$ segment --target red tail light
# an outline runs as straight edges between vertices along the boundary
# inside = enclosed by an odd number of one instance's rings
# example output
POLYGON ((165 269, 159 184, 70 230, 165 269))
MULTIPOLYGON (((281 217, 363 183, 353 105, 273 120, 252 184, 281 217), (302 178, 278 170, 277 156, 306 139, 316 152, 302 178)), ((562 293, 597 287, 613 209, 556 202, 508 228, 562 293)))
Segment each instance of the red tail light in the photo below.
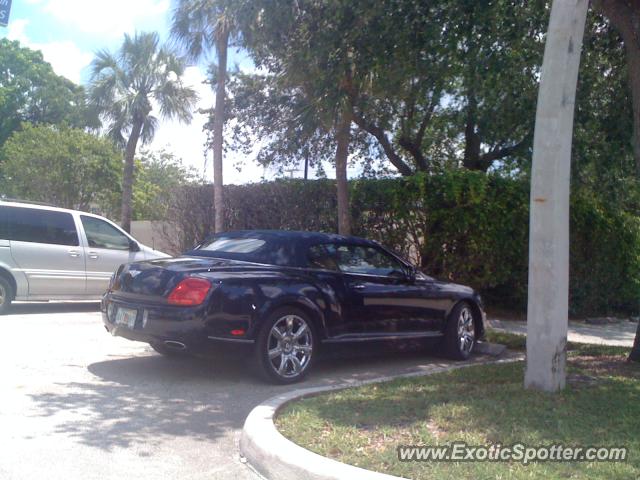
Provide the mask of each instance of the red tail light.
POLYGON ((168 303, 174 305, 189 306, 193 306, 202 304, 212 285, 208 280, 200 278, 191 277, 183 280, 172 290, 168 297, 168 303))

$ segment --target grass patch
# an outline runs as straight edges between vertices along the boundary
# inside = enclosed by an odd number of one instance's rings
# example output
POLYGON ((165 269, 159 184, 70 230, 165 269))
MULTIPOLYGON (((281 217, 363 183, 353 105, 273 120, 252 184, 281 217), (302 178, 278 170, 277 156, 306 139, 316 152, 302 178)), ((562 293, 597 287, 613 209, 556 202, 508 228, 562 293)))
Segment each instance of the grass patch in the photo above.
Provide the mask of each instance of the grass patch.
POLYGON ((484 340, 493 343, 502 344, 511 350, 524 351, 526 348, 526 337, 523 335, 519 335, 489 328, 486 328, 484 340))
POLYGON ((336 392, 302 400, 286 406, 276 420, 277 427, 286 437, 308 449, 343 462, 369 469, 415 479, 542 479, 553 478, 640 479, 640 366, 625 362, 628 348, 573 345, 569 354, 568 385, 567 390, 555 395, 523 390, 524 362, 475 366, 421 378, 405 379, 336 392), (567 445, 625 446, 629 449, 628 460, 622 463, 536 463, 525 466, 519 463, 467 462, 456 463, 434 462, 398 462, 396 448, 400 445, 435 445, 453 442, 462 441, 475 445, 524 443, 533 446, 560 443, 567 445))
MULTIPOLYGON (((627 356, 630 349, 626 347, 613 346, 590 344, 572 342, 568 342, 567 345, 568 356, 570 357, 575 355, 600 356, 622 355, 627 356)), ((511 350, 524 352, 526 349, 526 336, 493 329, 487 327, 484 340, 488 342, 502 344, 511 350)))

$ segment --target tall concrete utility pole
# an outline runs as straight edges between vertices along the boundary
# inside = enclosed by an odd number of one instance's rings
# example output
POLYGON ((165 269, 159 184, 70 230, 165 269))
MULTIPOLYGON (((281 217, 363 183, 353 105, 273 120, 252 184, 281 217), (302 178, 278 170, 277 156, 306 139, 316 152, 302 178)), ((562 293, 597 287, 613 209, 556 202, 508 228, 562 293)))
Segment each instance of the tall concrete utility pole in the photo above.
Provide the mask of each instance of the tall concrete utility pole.
POLYGON ((575 96, 588 0, 553 0, 545 48, 536 114, 531 188, 528 303, 527 326, 527 351, 525 387, 553 392, 565 388, 566 346, 568 319, 570 164, 575 96))

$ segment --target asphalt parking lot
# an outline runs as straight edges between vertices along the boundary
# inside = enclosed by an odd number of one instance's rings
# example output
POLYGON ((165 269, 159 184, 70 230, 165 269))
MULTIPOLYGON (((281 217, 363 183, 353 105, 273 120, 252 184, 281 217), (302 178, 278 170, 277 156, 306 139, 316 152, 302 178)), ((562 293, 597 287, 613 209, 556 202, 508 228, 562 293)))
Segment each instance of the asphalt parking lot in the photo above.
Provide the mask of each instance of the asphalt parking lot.
POLYGON ((346 352, 321 358, 307 380, 297 387, 268 385, 256 378, 242 361, 224 356, 208 359, 181 358, 169 359, 156 354, 147 345, 109 336, 103 328, 97 304, 20 304, 14 306, 11 314, 1 317, 3 345, 0 354, 2 377, 0 388, 0 477, 4 480, 23 479, 73 480, 110 479, 201 479, 232 478, 238 480, 258 477, 239 459, 238 442, 244 420, 254 406, 274 395, 295 388, 347 382, 383 375, 416 371, 449 362, 414 348, 381 352, 374 347, 369 354, 346 352))

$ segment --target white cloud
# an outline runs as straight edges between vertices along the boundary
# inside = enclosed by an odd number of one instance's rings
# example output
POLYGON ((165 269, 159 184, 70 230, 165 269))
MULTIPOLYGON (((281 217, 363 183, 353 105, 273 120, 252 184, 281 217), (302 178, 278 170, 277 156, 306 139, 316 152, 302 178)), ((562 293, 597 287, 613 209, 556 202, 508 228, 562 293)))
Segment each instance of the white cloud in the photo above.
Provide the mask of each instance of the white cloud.
POLYGON ((7 37, 11 40, 17 40, 22 43, 28 43, 28 39, 25 31, 28 24, 30 20, 24 19, 17 19, 9 23, 7 33, 7 37))
POLYGON ((64 41, 56 41, 45 43, 41 43, 31 42, 26 33, 26 28, 30 21, 26 19, 17 19, 11 23, 8 30, 7 37, 12 40, 18 40, 22 45, 32 49, 42 51, 44 59, 51 64, 54 70, 58 75, 62 75, 76 83, 80 83, 82 69, 89 65, 93 57, 91 53, 83 51, 73 42, 68 40, 64 41))
POLYGON ((168 11, 170 4, 169 0, 32 0, 31 3, 40 4, 44 12, 50 15, 61 24, 67 24, 81 31, 99 35, 103 35, 119 37, 125 32, 133 32, 138 22, 154 16, 163 15, 168 11))
POLYGON ((41 50, 45 59, 53 66, 55 72, 59 75, 64 76, 76 83, 79 84, 81 79, 81 72, 85 67, 89 65, 93 57, 91 53, 81 51, 76 44, 70 41, 63 41, 61 42, 53 42, 42 44, 32 44, 30 48, 35 48, 41 50))

